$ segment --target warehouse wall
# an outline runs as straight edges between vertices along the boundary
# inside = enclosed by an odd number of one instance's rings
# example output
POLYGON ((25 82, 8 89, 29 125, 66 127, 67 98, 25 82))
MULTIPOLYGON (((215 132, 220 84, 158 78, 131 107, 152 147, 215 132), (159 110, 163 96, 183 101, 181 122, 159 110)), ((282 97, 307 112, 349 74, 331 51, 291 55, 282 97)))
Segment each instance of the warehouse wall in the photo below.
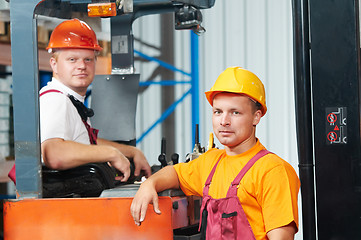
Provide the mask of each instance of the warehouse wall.
MULTIPOLYGON (((297 162, 293 82, 292 34, 291 11, 291 3, 287 0, 279 0, 277 5, 271 4, 266 1, 244 0, 245 1, 230 0, 226 1, 217 1, 214 8, 203 11, 204 23, 207 32, 199 37, 200 56, 199 60, 200 78, 200 140, 203 145, 207 144, 209 134, 212 130, 211 123, 211 109, 204 96, 203 92, 209 90, 217 77, 227 66, 240 66, 248 69, 257 74, 264 83, 266 88, 268 111, 257 128, 257 135, 264 145, 284 158, 296 167, 297 162)), ((158 85, 147 88, 139 97, 137 119, 137 137, 141 134, 144 130, 160 116, 160 87, 158 85)), ((135 49, 146 53, 152 56, 158 55, 160 29, 156 28, 159 23, 159 16, 148 16, 137 20, 133 26, 133 31, 136 38, 142 40, 153 48, 135 41, 135 49)), ((192 150, 191 141, 191 102, 189 96, 176 110, 177 118, 177 151, 184 154, 192 150)), ((175 31, 175 46, 176 66, 190 73, 190 31, 175 31)), ((138 145, 151 157, 156 157, 160 149, 153 147, 160 144, 161 134, 158 127, 138 145)), ((141 73, 141 81, 147 81, 158 65, 155 63, 142 63, 136 62, 136 70, 141 73)), ((184 84, 176 86, 176 100, 191 86, 184 84)), ((184 75, 177 73, 176 80, 189 80, 184 75)), ((158 78, 153 78, 158 82, 158 78)))
MULTIPOLYGON (((13 148, 11 147, 12 139, 12 135, 11 116, 10 111, 11 101, 10 97, 11 89, 11 80, 10 76, 6 76, 2 75, 4 76, 0 76, 0 162, 4 160, 7 156, 13 155, 13 148)), ((6 67, 2 66, 0 71, 6 72, 6 67)))
MULTIPOLYGON (((266 147, 275 152, 295 166, 297 166, 297 158, 295 128, 294 99, 293 84, 292 28, 291 9, 291 1, 285 0, 279 0, 276 5, 271 1, 256 0, 236 1, 216 1, 216 7, 204 12, 204 22, 207 32, 200 40, 201 46, 201 90, 205 91, 211 87, 217 75, 227 67, 237 65, 253 71, 265 83, 268 111, 257 128, 257 135, 266 147)), ((202 122, 204 131, 211 131, 210 119, 211 114, 204 96, 201 100, 202 122)), ((204 137, 207 134, 203 132, 204 137)))
MULTIPOLYGON (((211 109, 202 92, 210 89, 218 75, 226 68, 230 66, 241 66, 254 72, 263 82, 266 88, 266 93, 268 112, 262 119, 257 128, 256 135, 269 150, 276 153, 287 161, 298 171, 295 119, 293 79, 293 55, 291 1, 287 0, 270 1, 260 0, 232 0, 222 1, 218 0, 213 8, 202 11, 203 15, 203 25, 207 32, 199 37, 200 56, 199 60, 200 80, 200 139, 202 146, 207 146, 209 135, 212 131, 211 118, 211 109)), ((139 96, 137 119, 137 137, 161 114, 160 109, 159 86, 152 86, 139 96)), ((176 110, 176 151, 183 157, 192 150, 191 115, 191 100, 189 95, 176 110)), ((136 37, 150 44, 159 45, 159 30, 154 27, 159 21, 159 16, 148 16, 136 21, 133 28, 136 37)), ((175 31, 175 58, 176 66, 190 73, 190 31, 175 31)), ((157 128, 139 144, 152 164, 157 162, 157 157, 160 152, 161 128, 157 128)), ((137 62, 137 67, 142 74, 141 80, 145 81, 156 67, 153 63, 141 64, 137 62)), ((177 85, 175 100, 179 98, 191 86, 185 85, 177 85)), ((136 43, 135 47, 156 57, 157 51, 136 43)), ((185 80, 190 79, 178 73, 176 73, 176 80, 185 80)), ((302 233, 298 233, 295 239, 302 239, 302 233)), ((221 147, 217 141, 216 146, 221 147)))

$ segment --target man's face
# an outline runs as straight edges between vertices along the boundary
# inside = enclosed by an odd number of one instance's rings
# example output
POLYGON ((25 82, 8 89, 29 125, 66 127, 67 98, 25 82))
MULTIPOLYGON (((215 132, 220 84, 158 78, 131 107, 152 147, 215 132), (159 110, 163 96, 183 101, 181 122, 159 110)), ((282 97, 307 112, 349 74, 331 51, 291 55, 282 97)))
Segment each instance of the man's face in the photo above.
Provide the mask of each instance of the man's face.
POLYGON ((233 150, 238 149, 238 150, 242 149, 242 145, 248 145, 248 143, 252 144, 255 140, 255 127, 258 123, 263 113, 259 110, 255 111, 254 107, 252 106, 253 102, 246 96, 238 94, 228 93, 218 93, 213 100, 213 115, 212 120, 214 133, 222 145, 229 149, 233 150))
POLYGON ((54 76, 65 85, 74 91, 81 95, 85 95, 88 87, 92 82, 95 74, 95 70, 96 58, 94 50, 82 49, 65 49, 57 52, 58 56, 56 60, 53 56, 50 60, 50 64, 52 68, 54 76))

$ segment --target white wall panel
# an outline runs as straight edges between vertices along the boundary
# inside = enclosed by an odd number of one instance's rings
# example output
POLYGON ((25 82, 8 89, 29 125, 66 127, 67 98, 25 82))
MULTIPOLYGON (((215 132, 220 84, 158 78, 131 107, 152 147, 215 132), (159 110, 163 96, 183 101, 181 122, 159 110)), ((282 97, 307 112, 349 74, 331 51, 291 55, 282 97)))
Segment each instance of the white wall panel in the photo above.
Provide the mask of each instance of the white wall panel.
MULTIPOLYGON (((201 91, 205 91, 210 88, 219 74, 227 67, 236 65, 249 69, 259 76, 266 88, 266 92, 268 111, 257 128, 257 135, 265 146, 270 150, 276 153, 287 161, 298 171, 298 164, 296 138, 294 101, 293 78, 292 22, 291 1, 285 0, 274 1, 256 0, 228 0, 226 1, 217 1, 213 9, 204 11, 204 24, 207 30, 206 34, 200 38, 201 44, 201 82, 201 91)), ((210 107, 204 98, 202 104, 202 109, 205 109, 201 125, 203 130, 203 138, 208 137, 207 132, 212 131, 210 107)), ((302 239, 302 232, 297 234, 296 239, 302 239)))
MULTIPOLYGON (((178 106, 175 112, 176 114, 176 126, 178 126, 176 129, 176 144, 175 148, 177 153, 180 155, 180 159, 184 159, 186 154, 192 150, 192 129, 191 122, 192 118, 191 113, 191 95, 188 95, 184 101, 178 106)), ((190 40, 190 31, 175 31, 175 66, 180 69, 188 73, 192 72, 191 71, 191 63, 190 40)), ((180 99, 190 88, 192 86, 189 84, 181 84, 176 86, 175 97, 176 100, 180 99)), ((175 79, 179 81, 187 81, 191 80, 190 77, 183 75, 185 74, 177 73, 176 72, 175 79)))
MULTIPOLYGON (((217 1, 213 9, 203 11, 204 17, 204 25, 208 31, 200 38, 201 50, 201 91, 205 91, 210 88, 219 74, 227 67, 236 65, 249 69, 258 75, 265 85, 266 89, 268 112, 262 120, 257 130, 257 135, 264 145, 297 167, 297 158, 295 134, 293 82, 292 43, 291 2, 286 0, 281 0, 274 4, 270 1, 258 0, 248 0, 242 1, 228 0, 226 1, 217 1)), ((202 120, 203 137, 206 138, 211 130, 210 120, 211 116, 209 105, 203 97, 201 100, 204 118, 202 120)))
MULTIPOLYGON (((157 85, 150 85, 143 93, 139 94, 137 110, 136 131, 137 139, 161 116, 161 101, 160 97, 161 93, 161 88, 157 85)), ((133 33, 135 37, 146 44, 141 44, 139 41, 135 41, 134 49, 154 57, 159 56, 160 38, 160 19, 159 15, 151 15, 137 19, 133 25, 133 33)), ((143 150, 151 165, 155 164, 160 151, 160 144, 162 136, 160 124, 150 132, 138 146, 143 150)), ((135 63, 136 72, 141 74, 140 81, 145 81, 150 78, 153 72, 158 67, 158 63, 150 62, 141 63, 137 61, 135 63)), ((152 80, 159 81, 159 77, 152 80)))

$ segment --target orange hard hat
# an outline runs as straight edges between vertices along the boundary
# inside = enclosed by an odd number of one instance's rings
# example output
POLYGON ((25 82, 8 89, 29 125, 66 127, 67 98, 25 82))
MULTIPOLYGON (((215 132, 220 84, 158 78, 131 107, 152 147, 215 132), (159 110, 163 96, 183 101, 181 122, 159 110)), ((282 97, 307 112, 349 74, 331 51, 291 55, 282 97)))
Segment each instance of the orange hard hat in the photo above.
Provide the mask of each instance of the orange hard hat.
POLYGON ((261 110, 263 115, 266 113, 267 109, 266 104, 265 91, 264 86, 260 79, 254 74, 248 70, 244 69, 240 67, 229 67, 223 72, 219 76, 210 91, 205 92, 206 97, 209 103, 213 106, 213 100, 214 96, 218 93, 223 92, 237 93, 246 95, 255 101, 261 104, 262 108, 261 110))
POLYGON ((98 51, 102 50, 98 43, 95 32, 92 29, 87 23, 78 19, 70 19, 72 20, 67 20, 59 24, 53 31, 50 38, 49 43, 46 49, 50 52, 54 49, 72 48, 89 49, 98 51))

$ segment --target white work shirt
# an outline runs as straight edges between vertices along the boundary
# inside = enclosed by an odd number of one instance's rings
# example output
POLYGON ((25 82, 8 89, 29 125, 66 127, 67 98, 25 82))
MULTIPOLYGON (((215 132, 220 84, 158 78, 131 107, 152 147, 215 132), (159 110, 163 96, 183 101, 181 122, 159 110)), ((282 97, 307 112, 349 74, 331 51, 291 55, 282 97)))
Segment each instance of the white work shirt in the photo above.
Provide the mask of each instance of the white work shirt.
MULTIPOLYGON (((63 93, 55 92, 47 92, 40 97, 40 127, 41 143, 48 139, 55 138, 59 138, 85 144, 90 144, 89 136, 85 126, 77 110, 67 95, 68 94, 73 95, 75 98, 84 103, 85 96, 82 96, 72 90, 53 77, 49 83, 40 90, 40 94, 45 91, 54 89, 62 92, 63 93)), ((89 117, 88 122, 90 126, 89 117)))

